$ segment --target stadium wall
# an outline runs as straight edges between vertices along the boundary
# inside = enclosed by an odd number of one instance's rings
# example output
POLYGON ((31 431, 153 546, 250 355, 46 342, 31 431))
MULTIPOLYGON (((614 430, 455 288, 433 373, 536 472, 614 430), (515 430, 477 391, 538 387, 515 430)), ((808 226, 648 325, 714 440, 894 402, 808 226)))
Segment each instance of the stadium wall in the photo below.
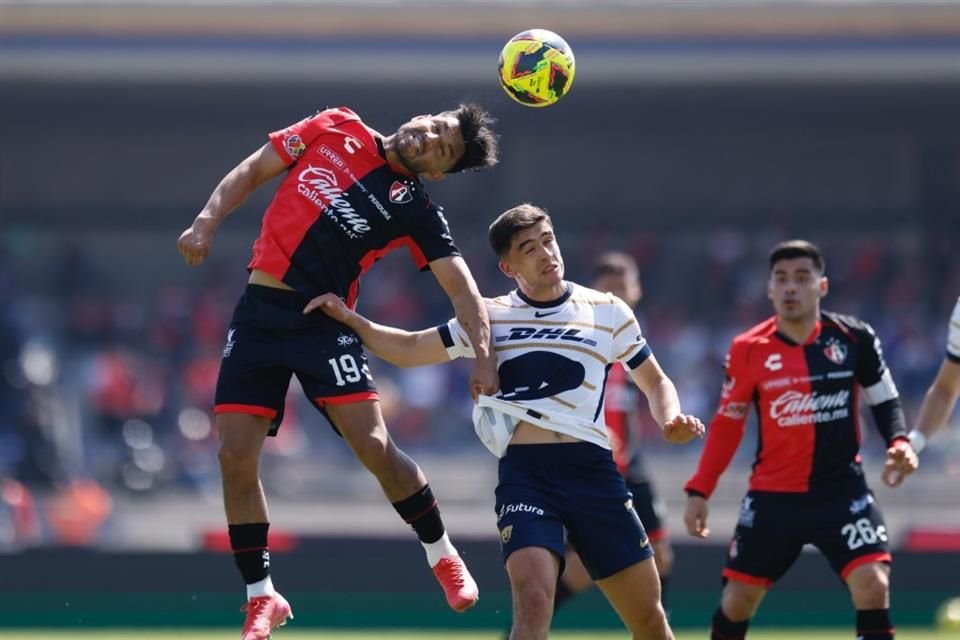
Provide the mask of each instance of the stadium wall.
MULTIPOLYGON (((114 553, 69 549, 37 549, 0 558, 0 592, 6 605, 0 613, 0 628, 31 627, 88 628, 107 627, 220 627, 236 625, 238 601, 243 599, 231 558, 226 553, 114 553)), ((480 584, 482 596, 477 608, 464 617, 448 611, 418 548, 412 541, 365 538, 314 538, 300 541, 294 550, 272 554, 276 581, 295 606, 297 628, 502 628, 509 620, 510 603, 507 583, 496 542, 490 539, 461 540, 458 545, 480 584)), ((804 554, 785 579, 772 590, 755 622, 756 627, 852 626, 853 612, 840 583, 819 554, 804 554)), ((956 592, 960 563, 959 554, 902 551, 896 554, 893 574, 895 623, 902 626, 931 625, 937 604, 956 592)), ((679 545, 668 604, 675 627, 704 627, 717 603, 725 548, 715 545, 679 545)), ((596 591, 575 600, 557 615, 556 628, 619 628, 620 622, 596 591)))

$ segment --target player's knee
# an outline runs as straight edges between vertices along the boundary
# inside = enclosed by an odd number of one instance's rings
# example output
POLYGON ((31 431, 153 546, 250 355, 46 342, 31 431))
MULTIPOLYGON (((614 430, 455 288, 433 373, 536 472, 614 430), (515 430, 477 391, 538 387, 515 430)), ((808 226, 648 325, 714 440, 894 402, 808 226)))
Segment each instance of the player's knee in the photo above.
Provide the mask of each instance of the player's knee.
POLYGON ((260 448, 242 441, 234 441, 226 439, 221 442, 218 452, 218 459, 221 470, 225 477, 232 476, 240 477, 251 475, 256 478, 258 471, 260 448))
POLYGON ((855 605, 859 609, 867 609, 886 608, 889 601, 889 574, 885 567, 879 564, 871 564, 860 568, 851 573, 848 582, 855 605))
POLYGON ((554 593, 548 586, 534 582, 528 582, 516 587, 515 602, 515 616, 529 623, 534 623, 545 620, 549 621, 552 615, 554 600, 554 593))
POLYGON ((756 587, 731 580, 724 588, 722 596, 722 610, 729 620, 738 621, 748 620, 753 617, 765 592, 762 588, 756 587))
POLYGON ((369 433, 359 438, 351 439, 350 444, 357 458, 366 468, 375 473, 384 471, 390 468, 398 450, 384 433, 369 433))

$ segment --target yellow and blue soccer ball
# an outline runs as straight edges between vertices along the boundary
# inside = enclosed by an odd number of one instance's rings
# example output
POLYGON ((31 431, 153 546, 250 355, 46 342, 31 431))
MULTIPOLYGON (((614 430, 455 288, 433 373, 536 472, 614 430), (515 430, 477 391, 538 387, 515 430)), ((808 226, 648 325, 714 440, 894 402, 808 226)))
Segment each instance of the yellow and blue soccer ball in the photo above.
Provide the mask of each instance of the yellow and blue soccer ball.
POLYGON ((518 34, 508 41, 502 50, 499 60, 499 78, 502 87, 511 98, 524 105, 534 107, 544 107, 554 104, 569 91, 575 76, 575 59, 572 50, 566 41, 554 32, 543 29, 531 29, 518 34))

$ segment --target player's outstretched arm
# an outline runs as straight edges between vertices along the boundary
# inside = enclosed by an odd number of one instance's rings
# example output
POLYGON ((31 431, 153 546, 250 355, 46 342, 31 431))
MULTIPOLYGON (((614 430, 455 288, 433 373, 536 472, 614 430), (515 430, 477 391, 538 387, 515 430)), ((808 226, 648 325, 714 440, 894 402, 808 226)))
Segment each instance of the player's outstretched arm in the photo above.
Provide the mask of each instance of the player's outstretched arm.
POLYGON ((232 169, 220 182, 191 226, 182 233, 178 241, 178 249, 189 266, 199 265, 208 254, 213 235, 221 222, 263 183, 280 174, 287 166, 269 142, 232 169))
POLYGON ((348 308, 336 294, 328 293, 312 299, 303 310, 304 315, 319 310, 336 320, 348 326, 359 336, 365 347, 381 358, 399 367, 414 367, 448 362, 450 358, 438 330, 433 328, 417 332, 412 332, 371 322, 367 318, 348 308))
POLYGON ((475 362, 468 387, 475 402, 479 395, 494 395, 499 388, 496 357, 491 345, 491 334, 488 313, 475 281, 465 261, 459 255, 435 260, 429 263, 431 270, 450 299, 458 322, 467 334, 474 348, 475 362))
POLYGON ((909 434, 915 450, 919 453, 925 445, 927 440, 935 434, 941 427, 947 423, 960 396, 960 363, 945 358, 933 382, 926 393, 919 412, 914 430, 909 434))
POLYGON ((655 357, 651 354, 642 364, 630 372, 632 379, 647 398, 652 416, 661 427, 666 440, 676 443, 685 443, 697 437, 703 437, 705 428, 701 421, 694 416, 683 414, 675 386, 659 365, 655 357))

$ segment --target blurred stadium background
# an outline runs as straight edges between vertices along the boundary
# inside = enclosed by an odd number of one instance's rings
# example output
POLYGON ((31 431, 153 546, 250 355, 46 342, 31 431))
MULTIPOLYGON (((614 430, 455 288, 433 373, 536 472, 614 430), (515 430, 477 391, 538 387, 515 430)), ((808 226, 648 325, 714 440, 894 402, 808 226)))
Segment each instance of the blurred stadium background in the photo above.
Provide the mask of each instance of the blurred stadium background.
MULTIPOLYGON (((919 1, 367 0, 103 0, 0 0, 0 479, 0 636, 17 627, 238 626, 242 590, 226 548, 211 410, 219 356, 269 187, 235 213, 218 233, 210 260, 200 269, 185 268, 174 245, 221 176, 275 130, 321 107, 348 105, 381 131, 465 99, 479 100, 498 117, 504 154, 496 171, 431 186, 485 294, 507 289, 486 247, 485 230, 493 215, 523 200, 546 206, 554 217, 571 279, 585 281, 595 253, 615 247, 635 255, 643 268, 642 325, 689 411, 708 419, 718 396, 723 355, 732 335, 768 316, 765 255, 773 241, 801 235, 822 245, 832 283, 827 308, 861 315, 877 328, 911 419, 942 358, 948 318, 960 284, 960 3, 919 1), (572 92, 547 110, 524 109, 502 94, 495 77, 497 55, 505 39, 530 26, 553 29, 573 46, 579 67, 572 92)), ((373 361, 392 436, 426 469, 452 535, 465 552, 485 595, 475 611, 460 618, 446 611, 417 545, 369 477, 292 385, 284 428, 265 453, 262 476, 271 501, 275 579, 296 605, 296 628, 473 628, 495 637, 508 618, 509 602, 492 513, 495 461, 473 436, 462 365, 404 371, 373 361)), ((864 455, 895 544, 894 617, 900 627, 931 627, 937 605, 960 590, 960 430, 946 430, 923 454, 921 471, 895 493, 879 485, 882 448, 867 415, 864 455)), ((696 463, 698 447, 666 447, 647 426, 648 462, 667 505, 678 556, 670 603, 677 628, 705 628, 719 593, 719 572, 753 449, 749 434, 712 504, 713 541, 700 545, 682 534, 682 484, 696 463)), ((774 590, 755 624, 775 628, 853 625, 851 608, 823 559, 811 554, 774 590)), ((442 322, 451 312, 438 286, 402 256, 392 256, 365 280, 359 306, 370 316, 412 329, 442 322)), ((558 614, 557 628, 617 628, 618 623, 595 593, 558 614)))

